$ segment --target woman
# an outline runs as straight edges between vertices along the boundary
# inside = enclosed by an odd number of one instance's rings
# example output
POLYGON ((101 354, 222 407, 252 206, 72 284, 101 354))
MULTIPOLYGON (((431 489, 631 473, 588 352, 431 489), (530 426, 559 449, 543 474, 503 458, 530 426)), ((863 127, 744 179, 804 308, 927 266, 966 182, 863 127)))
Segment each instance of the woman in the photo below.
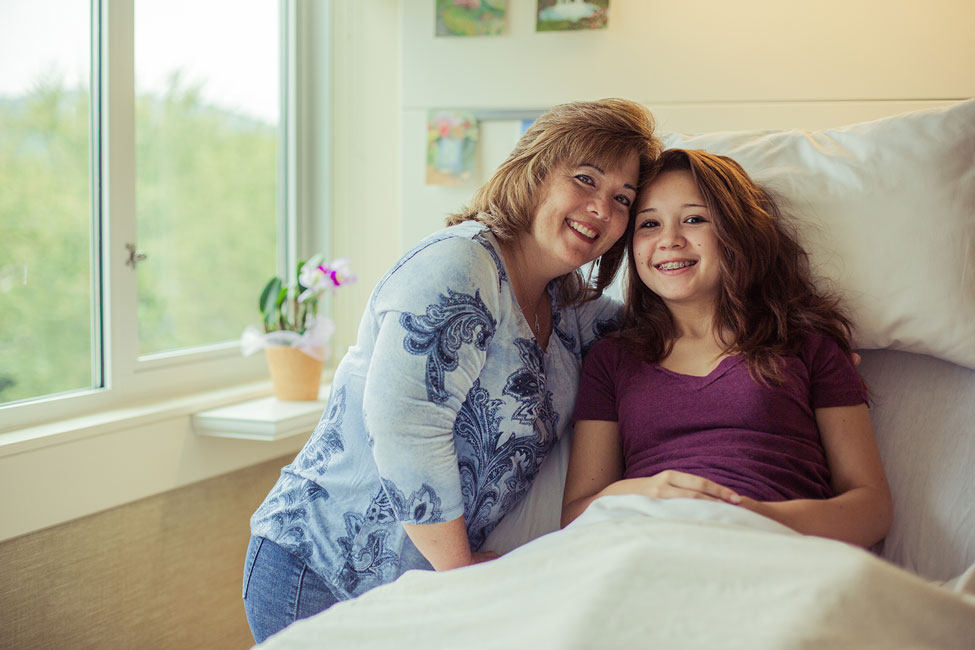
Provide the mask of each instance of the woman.
POLYGON ((577 420, 564 495, 563 526, 571 521, 598 497, 614 494, 641 494, 657 498, 694 498, 721 501, 747 508, 803 533, 869 546, 884 538, 891 521, 891 498, 870 422, 865 389, 850 357, 850 322, 838 308, 836 299, 815 289, 804 250, 783 224, 774 202, 732 159, 696 151, 667 150, 641 198, 628 236, 629 283, 622 330, 596 344, 585 362, 575 416, 577 420))
POLYGON ((258 642, 294 621, 393 580, 409 569, 449 570, 495 557, 481 546, 489 533, 530 487, 542 462, 569 424, 583 353, 617 316, 619 306, 599 296, 621 265, 624 233, 639 184, 659 151, 648 110, 624 99, 560 105, 539 118, 463 213, 450 216, 447 228, 427 238, 397 262, 375 287, 360 325, 358 341, 337 367, 329 405, 313 436, 280 478, 251 520, 252 538, 245 566, 244 597, 249 624, 258 642), (578 267, 600 260, 595 288, 583 281, 578 267))

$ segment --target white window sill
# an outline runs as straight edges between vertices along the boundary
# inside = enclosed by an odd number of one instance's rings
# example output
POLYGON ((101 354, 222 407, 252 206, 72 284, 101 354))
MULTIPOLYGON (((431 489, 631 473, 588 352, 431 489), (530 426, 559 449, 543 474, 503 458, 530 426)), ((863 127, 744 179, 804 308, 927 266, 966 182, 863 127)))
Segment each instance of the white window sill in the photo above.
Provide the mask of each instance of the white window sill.
POLYGON ((95 413, 90 415, 67 419, 7 432, 0 434, 0 458, 102 435, 151 424, 176 417, 187 416, 207 409, 265 396, 272 392, 269 380, 225 389, 203 392, 178 398, 95 413))
POLYGON ((273 397, 260 398, 200 412, 192 416, 193 428, 198 435, 263 441, 273 441, 299 435, 307 436, 314 430, 326 405, 329 393, 329 386, 321 386, 318 401, 280 401, 273 397))

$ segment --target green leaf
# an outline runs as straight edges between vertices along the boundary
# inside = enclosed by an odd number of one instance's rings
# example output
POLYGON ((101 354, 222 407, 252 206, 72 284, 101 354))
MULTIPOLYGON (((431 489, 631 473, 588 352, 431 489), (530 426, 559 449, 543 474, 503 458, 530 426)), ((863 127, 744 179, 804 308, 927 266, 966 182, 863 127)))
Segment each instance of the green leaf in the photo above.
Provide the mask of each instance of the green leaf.
POLYGON ((259 300, 259 310, 263 314, 272 307, 271 298, 273 294, 275 297, 281 286, 282 281, 279 277, 275 276, 268 281, 262 290, 259 300))
POLYGON ((288 288, 283 286, 280 290, 275 303, 275 308, 278 318, 279 325, 278 329, 285 330, 293 329, 289 325, 287 310, 287 306, 285 302, 288 296, 288 288), (281 308, 283 304, 285 308, 281 308))
POLYGON ((274 305, 273 300, 281 288, 282 282, 280 278, 276 276, 270 279, 264 287, 260 295, 259 302, 259 309, 262 316, 266 318, 268 313, 273 309, 274 305))

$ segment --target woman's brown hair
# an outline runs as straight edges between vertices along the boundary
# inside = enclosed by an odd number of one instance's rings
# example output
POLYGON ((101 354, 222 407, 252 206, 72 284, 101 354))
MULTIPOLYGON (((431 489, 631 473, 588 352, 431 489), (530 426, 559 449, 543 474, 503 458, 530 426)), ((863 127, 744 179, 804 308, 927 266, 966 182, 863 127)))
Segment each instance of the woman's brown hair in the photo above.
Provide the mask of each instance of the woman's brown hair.
MULTIPOLYGON (((624 99, 605 99, 597 101, 575 102, 556 106, 539 117, 523 135, 509 156, 482 187, 477 190, 469 204, 447 218, 447 226, 473 219, 489 227, 500 242, 511 241, 517 234, 529 231, 536 208, 543 198, 543 185, 549 174, 559 166, 575 166, 583 162, 603 165, 607 168, 621 166, 635 151, 640 159, 640 183, 645 179, 660 151, 660 142, 653 136, 654 123, 651 113, 642 105, 624 99)), ((595 298, 611 283, 621 265, 626 242, 622 238, 600 257, 595 287, 591 287, 578 271, 566 276, 559 299, 562 304, 569 304, 595 298)))
MULTIPOLYGON (((659 175, 671 171, 689 171, 705 200, 722 252, 720 262, 721 278, 714 325, 717 331, 730 332, 732 341, 726 351, 743 355, 752 377, 764 383, 781 381, 779 358, 798 353, 803 333, 821 331, 835 340, 845 352, 850 353, 851 322, 841 309, 838 297, 815 287, 807 253, 800 244, 794 227, 785 221, 775 201, 769 193, 753 181, 739 164, 731 158, 696 150, 671 149, 663 152, 643 190, 659 175)), ((664 302, 642 282, 637 272, 632 243, 635 225, 632 218, 625 235, 629 273, 621 335, 627 348, 648 362, 657 363, 671 352, 677 334, 676 326, 664 302)))

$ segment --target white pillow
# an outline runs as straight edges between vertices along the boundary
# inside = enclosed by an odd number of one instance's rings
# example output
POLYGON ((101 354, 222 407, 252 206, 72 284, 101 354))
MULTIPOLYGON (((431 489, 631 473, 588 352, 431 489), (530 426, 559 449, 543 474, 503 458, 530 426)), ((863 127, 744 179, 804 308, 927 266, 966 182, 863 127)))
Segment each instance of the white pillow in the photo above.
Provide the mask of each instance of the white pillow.
POLYGON ((975 99, 943 108, 911 112, 871 122, 817 131, 761 131, 721 132, 697 135, 664 134, 661 138, 667 148, 701 149, 735 158, 754 179, 783 199, 782 208, 797 219, 802 240, 817 273, 844 297, 856 327, 853 347, 873 349, 890 348, 930 355, 975 369, 975 99))

